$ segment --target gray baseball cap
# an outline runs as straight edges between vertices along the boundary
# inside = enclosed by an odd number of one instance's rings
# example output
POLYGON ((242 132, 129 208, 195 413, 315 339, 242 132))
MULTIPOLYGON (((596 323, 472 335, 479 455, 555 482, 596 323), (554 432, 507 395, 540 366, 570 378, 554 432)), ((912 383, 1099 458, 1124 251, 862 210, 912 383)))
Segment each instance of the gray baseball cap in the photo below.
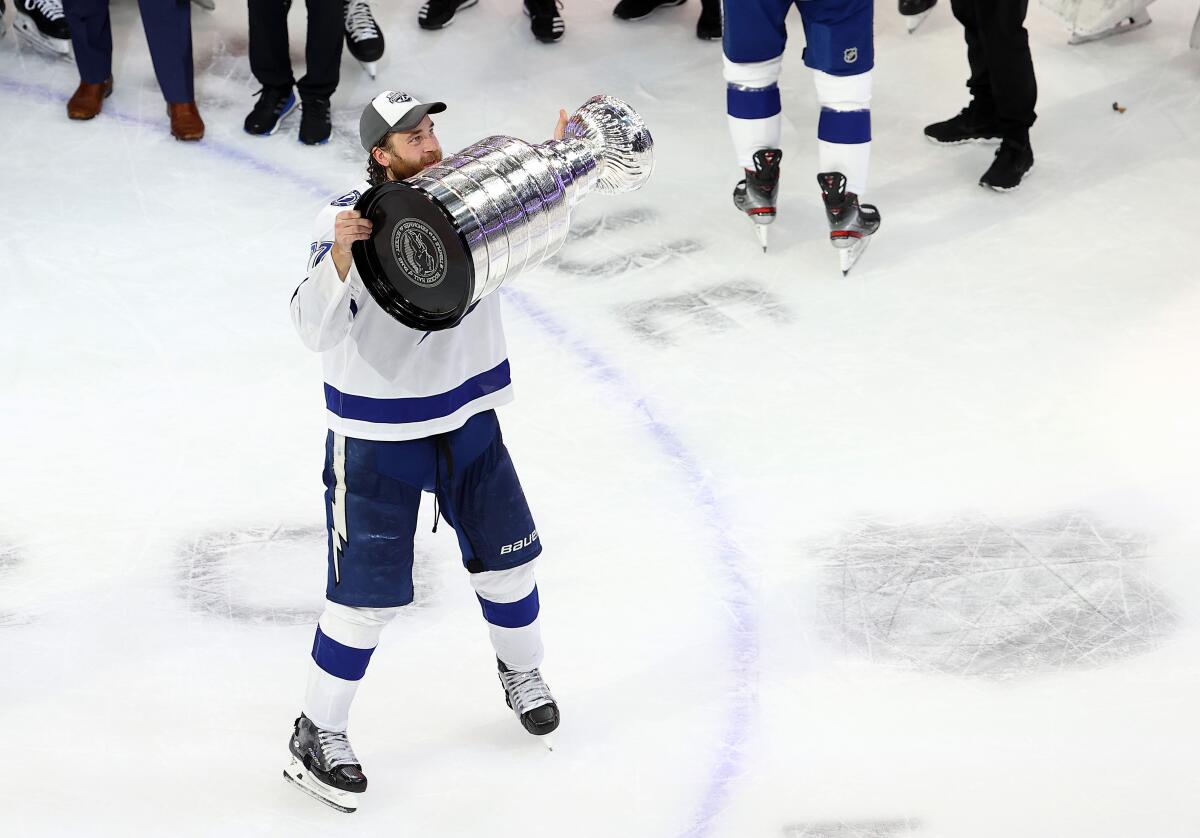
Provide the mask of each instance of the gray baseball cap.
POLYGON ((442 102, 422 103, 405 92, 385 91, 375 97, 365 108, 360 119, 360 141, 365 151, 370 152, 389 131, 403 132, 414 130, 427 114, 444 112, 447 106, 442 102))

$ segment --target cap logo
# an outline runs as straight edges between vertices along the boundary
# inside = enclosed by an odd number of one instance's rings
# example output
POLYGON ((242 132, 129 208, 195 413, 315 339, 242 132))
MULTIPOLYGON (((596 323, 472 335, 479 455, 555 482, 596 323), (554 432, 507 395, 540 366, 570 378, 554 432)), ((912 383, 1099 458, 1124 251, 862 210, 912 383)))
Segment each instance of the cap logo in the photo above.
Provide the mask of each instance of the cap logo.
POLYGON ((389 94, 387 98, 390 103, 395 104, 412 101, 412 97, 408 94, 403 92, 394 92, 389 94))
POLYGON ((408 218, 398 223, 392 231, 392 251, 397 264, 410 280, 421 286, 431 288, 441 283, 447 273, 447 257, 445 248, 433 229, 418 219, 408 218))

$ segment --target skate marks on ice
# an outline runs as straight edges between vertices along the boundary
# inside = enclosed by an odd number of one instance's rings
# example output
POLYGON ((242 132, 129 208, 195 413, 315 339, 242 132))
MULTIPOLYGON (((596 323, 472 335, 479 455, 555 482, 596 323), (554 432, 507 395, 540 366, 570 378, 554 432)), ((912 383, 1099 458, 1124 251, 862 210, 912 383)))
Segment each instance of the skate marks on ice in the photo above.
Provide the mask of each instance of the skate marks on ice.
MULTIPOLYGON (((328 533, 323 527, 274 527, 216 531, 200 535, 180 547, 177 579, 178 591, 190 610, 244 623, 281 626, 310 625, 319 617, 324 605, 328 533)), ((414 569, 415 602, 406 611, 429 599, 433 579, 422 569, 430 567, 418 548, 414 569)))
POLYGON ((609 246, 606 234, 628 230, 656 222, 658 214, 651 209, 642 207, 575 220, 565 243, 563 253, 552 260, 551 264, 559 271, 570 276, 592 280, 618 277, 631 271, 655 268, 679 257, 701 252, 705 248, 698 240, 687 238, 638 244, 625 248, 609 246))
POLYGON ((787 323, 792 319, 790 311, 778 297, 758 283, 746 280, 725 283, 690 292, 631 303, 619 309, 619 317, 641 340, 660 346, 674 345, 682 336, 697 329, 710 333, 728 332, 742 327, 750 319, 764 319, 776 323, 787 323))
POLYGON ((873 661, 957 675, 1005 678, 1033 673, 1097 667, 1156 648, 1179 620, 1168 599, 1149 579, 1145 565, 1149 545, 1143 536, 1109 528, 1079 511, 1030 522, 1005 524, 974 514, 935 524, 895 525, 866 520, 845 531, 838 544, 816 551, 823 560, 825 580, 821 607, 832 641, 873 661))
POLYGON ((30 624, 33 618, 29 612, 19 610, 14 607, 13 599, 10 595, 11 591, 8 580, 21 562, 21 556, 16 547, 0 541, 0 629, 30 624))
POLYGON ((903 838, 903 836, 915 834, 920 825, 917 820, 905 819, 885 821, 857 821, 845 822, 841 821, 794 824, 786 826, 783 831, 784 838, 903 838))

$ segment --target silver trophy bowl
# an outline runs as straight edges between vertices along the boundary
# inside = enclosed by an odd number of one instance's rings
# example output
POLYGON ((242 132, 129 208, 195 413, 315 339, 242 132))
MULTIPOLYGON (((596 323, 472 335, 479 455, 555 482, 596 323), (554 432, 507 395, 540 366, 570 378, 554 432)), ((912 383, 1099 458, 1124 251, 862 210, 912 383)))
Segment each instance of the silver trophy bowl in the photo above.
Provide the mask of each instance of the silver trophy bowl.
POLYGON ((507 136, 491 136, 403 181, 389 182, 367 190, 355 207, 375 225, 372 239, 354 244, 355 263, 372 297, 395 318, 415 329, 434 330, 455 326, 474 304, 525 270, 537 266, 557 252, 566 240, 575 206, 588 192, 615 194, 639 189, 653 170, 653 140, 641 117, 626 103, 612 96, 593 96, 570 117, 562 139, 535 145, 507 136))

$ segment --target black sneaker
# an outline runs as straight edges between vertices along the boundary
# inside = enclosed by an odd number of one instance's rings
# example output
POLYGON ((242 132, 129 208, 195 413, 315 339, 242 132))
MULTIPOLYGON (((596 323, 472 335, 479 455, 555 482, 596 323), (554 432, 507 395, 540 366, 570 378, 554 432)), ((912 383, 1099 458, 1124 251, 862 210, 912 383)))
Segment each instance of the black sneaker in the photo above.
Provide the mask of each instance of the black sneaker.
POLYGON ((1005 138, 996 153, 993 163, 981 178, 980 185, 1001 192, 1012 191, 1019 187, 1025 176, 1033 169, 1034 159, 1031 147, 1027 141, 1015 140, 1005 138))
POLYGON ((613 11, 613 15, 623 20, 641 20, 661 8, 677 6, 683 4, 687 0, 620 0, 613 11))
POLYGON ((1001 139, 999 130, 993 118, 981 115, 978 108, 973 104, 951 119, 926 126, 924 130, 925 136, 934 143, 945 145, 953 145, 971 142, 989 143, 997 142, 1001 139))
POLYGON ((698 38, 702 40, 721 40, 723 36, 722 11, 720 3, 716 0, 702 0, 702 11, 697 23, 696 32, 698 38))
POLYGON ((244 130, 249 134, 263 136, 271 135, 275 133, 284 119, 294 111, 297 105, 297 100, 292 88, 264 88, 259 91, 259 99, 244 122, 244 130))
POLYGON ((318 145, 327 143, 330 139, 331 129, 330 100, 325 98, 312 97, 303 100, 301 106, 301 120, 299 132, 299 141, 307 145, 318 145))
POLYGON ((531 18, 531 31, 537 40, 544 43, 554 43, 561 39, 565 30, 565 24, 559 12, 560 4, 557 0, 524 0, 525 13, 531 18))
POLYGON ((460 10, 474 6, 479 0, 429 0, 421 8, 418 14, 418 22, 420 27, 429 30, 441 29, 451 24, 456 13, 460 10))

